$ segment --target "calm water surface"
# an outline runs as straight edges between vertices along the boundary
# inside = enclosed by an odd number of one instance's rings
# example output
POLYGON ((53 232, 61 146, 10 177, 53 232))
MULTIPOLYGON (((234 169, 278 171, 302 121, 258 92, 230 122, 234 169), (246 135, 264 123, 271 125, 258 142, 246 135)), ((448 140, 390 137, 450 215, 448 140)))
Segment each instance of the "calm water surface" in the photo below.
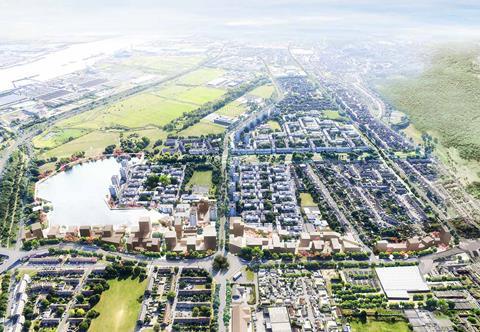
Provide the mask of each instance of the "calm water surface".
POLYGON ((159 215, 155 212, 145 210, 147 209, 124 210, 110 210, 105 202, 105 198, 108 194, 108 188, 110 184, 112 175, 119 175, 120 165, 114 158, 108 159, 76 165, 71 169, 65 172, 60 173, 46 180, 38 185, 38 196, 51 202, 53 206, 53 210, 49 214, 50 225, 74 225, 78 226, 83 225, 104 225, 111 224, 115 225, 124 224, 136 224, 139 217, 149 215, 153 218, 159 215))

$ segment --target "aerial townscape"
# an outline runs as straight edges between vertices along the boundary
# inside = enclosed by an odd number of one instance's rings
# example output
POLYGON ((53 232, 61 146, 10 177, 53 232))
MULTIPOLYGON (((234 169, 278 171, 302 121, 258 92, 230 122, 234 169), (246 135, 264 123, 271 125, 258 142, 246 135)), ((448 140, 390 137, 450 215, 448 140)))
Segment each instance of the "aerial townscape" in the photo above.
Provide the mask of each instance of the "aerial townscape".
POLYGON ((84 6, 53 1, 40 8, 33 0, 4 4, 5 19, 22 38, 0 35, 0 332, 128 332, 186 331, 239 332, 421 332, 480 331, 480 18, 480 6, 469 0, 460 1, 471 13, 442 1, 440 7, 426 0, 404 7, 393 1, 381 10, 371 7, 380 1, 345 1, 352 13, 340 9, 331 1, 248 2, 252 9, 213 0, 208 15, 198 3, 190 1, 160 5, 148 1, 118 2, 118 13, 132 15, 128 23, 103 15, 113 4, 86 0, 84 6), (38 21, 61 14, 84 23, 52 22, 69 28, 53 32, 38 21), (21 11, 38 31, 27 31, 6 16, 21 11), (142 29, 169 29, 179 34, 136 33, 142 29), (465 22, 451 23, 443 15, 450 10, 465 22), (429 30, 427 37, 405 27, 401 24, 417 24, 415 28, 429 30), (90 30, 109 27, 115 31, 95 34, 90 30), (359 31, 339 27, 347 20, 359 31), (370 31, 374 20, 383 27, 370 31), (187 16, 180 21, 179 9, 187 16))

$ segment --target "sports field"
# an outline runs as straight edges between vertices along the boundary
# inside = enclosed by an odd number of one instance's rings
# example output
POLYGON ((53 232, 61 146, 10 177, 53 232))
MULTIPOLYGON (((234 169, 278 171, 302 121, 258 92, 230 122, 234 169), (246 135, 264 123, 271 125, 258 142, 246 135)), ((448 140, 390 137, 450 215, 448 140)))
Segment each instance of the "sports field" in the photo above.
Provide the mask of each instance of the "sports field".
POLYGON ((148 281, 139 282, 138 279, 127 279, 125 280, 112 280, 108 281, 110 288, 103 293, 99 302, 94 308, 100 313, 100 316, 92 321, 89 331, 94 332, 101 332, 105 331, 114 332, 122 332, 133 331, 142 305, 136 300, 143 295, 148 281))

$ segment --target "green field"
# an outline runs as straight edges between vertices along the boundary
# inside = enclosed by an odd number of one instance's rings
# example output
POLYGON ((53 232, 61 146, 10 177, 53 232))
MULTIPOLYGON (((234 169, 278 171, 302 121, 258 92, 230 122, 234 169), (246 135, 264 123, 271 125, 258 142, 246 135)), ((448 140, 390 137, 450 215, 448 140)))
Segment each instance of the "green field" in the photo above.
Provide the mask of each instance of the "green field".
POLYGON ((279 123, 278 122, 273 120, 269 120, 267 123, 271 129, 271 130, 276 131, 281 131, 281 127, 279 123))
POLYGON ((180 93, 175 97, 183 102, 187 102, 192 103, 199 105, 215 100, 222 96, 226 92, 221 89, 211 88, 200 86, 187 90, 180 93))
POLYGON ((141 128, 149 125, 158 126, 163 126, 184 113, 195 109, 195 105, 168 100, 152 94, 147 93, 143 93, 115 103, 107 107, 92 110, 63 121, 57 125, 61 127, 86 128, 96 129, 112 127, 141 128))
POLYGON ((143 295, 146 287, 147 281, 139 282, 138 279, 127 279, 125 280, 112 280, 108 281, 110 288, 102 294, 99 303, 94 307, 101 315, 92 321, 89 331, 94 332, 101 332, 105 331, 114 332, 133 331, 135 327, 137 318, 141 308, 141 304, 136 300, 143 295))
POLYGON ((353 332, 389 332, 393 331, 398 332, 409 332, 408 324, 405 322, 399 322, 391 323, 380 321, 376 321, 370 320, 365 324, 358 322, 352 322, 351 327, 353 332))
POLYGON ((194 172, 191 178, 187 184, 187 187, 199 186, 207 188, 211 188, 212 184, 212 171, 194 171, 194 172))
POLYGON ((224 70, 216 68, 202 68, 188 74, 184 76, 178 80, 178 84, 193 85, 202 85, 222 76, 225 72, 224 70))
POLYGON ((333 120, 337 120, 344 119, 344 117, 340 115, 338 111, 334 110, 325 110, 323 113, 323 114, 326 119, 333 120))
POLYGON ((105 147, 112 144, 118 144, 119 140, 119 132, 110 132, 94 131, 77 139, 47 151, 40 155, 41 158, 48 158, 54 156, 60 158, 65 157, 69 157, 73 154, 84 150, 86 157, 96 156, 102 153, 105 147))
POLYGON ((53 129, 48 131, 41 135, 37 136, 33 139, 33 143, 35 147, 40 148, 53 148, 68 142, 72 140, 82 136, 88 133, 88 130, 84 129, 74 129, 76 128, 71 129, 65 128, 64 129, 55 127, 53 129))
POLYGON ((317 206, 313 200, 313 198, 310 193, 300 193, 301 205, 302 207, 317 206))
POLYGON ((220 134, 224 132, 226 128, 218 124, 216 124, 206 119, 202 119, 201 121, 179 132, 180 136, 188 137, 189 136, 198 137, 203 135, 214 134, 220 134))
POLYGON ((231 102, 218 110, 214 113, 225 116, 236 117, 246 112, 247 108, 242 104, 236 100, 232 102, 231 102))
MULTIPOLYGON (((460 48, 443 49, 434 56, 430 65, 420 76, 413 78, 394 79, 378 87, 379 91, 397 107, 408 115, 415 128, 420 132, 427 133, 439 139, 442 148, 458 150, 458 156, 465 160, 480 161, 480 118, 478 111, 478 106, 480 102, 480 66, 474 61, 478 56, 478 50, 467 50, 460 48)), ((470 173, 469 178, 478 177, 478 175, 470 173)), ((450 162, 455 164, 455 160, 451 158, 450 162)))
POLYGON ((251 95, 267 99, 270 98, 275 90, 274 86, 272 85, 264 85, 256 88, 249 93, 251 95))

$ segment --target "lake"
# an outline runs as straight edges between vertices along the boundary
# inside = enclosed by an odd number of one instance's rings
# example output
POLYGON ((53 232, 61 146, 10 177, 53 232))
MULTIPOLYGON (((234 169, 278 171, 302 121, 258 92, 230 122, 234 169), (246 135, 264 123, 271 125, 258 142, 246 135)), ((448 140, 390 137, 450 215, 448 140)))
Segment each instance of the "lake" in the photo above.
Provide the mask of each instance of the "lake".
POLYGON ((53 206, 53 211, 49 212, 48 216, 50 225, 62 225, 69 226, 74 225, 78 226, 83 225, 119 225, 123 224, 136 225, 139 217, 148 215, 152 216, 152 220, 159 216, 158 212, 143 209, 119 210, 111 210, 106 203, 105 199, 108 194, 108 189, 113 175, 119 175, 120 165, 114 158, 110 158, 74 166, 69 170, 55 175, 42 182, 37 185, 37 196, 51 202, 53 206))

